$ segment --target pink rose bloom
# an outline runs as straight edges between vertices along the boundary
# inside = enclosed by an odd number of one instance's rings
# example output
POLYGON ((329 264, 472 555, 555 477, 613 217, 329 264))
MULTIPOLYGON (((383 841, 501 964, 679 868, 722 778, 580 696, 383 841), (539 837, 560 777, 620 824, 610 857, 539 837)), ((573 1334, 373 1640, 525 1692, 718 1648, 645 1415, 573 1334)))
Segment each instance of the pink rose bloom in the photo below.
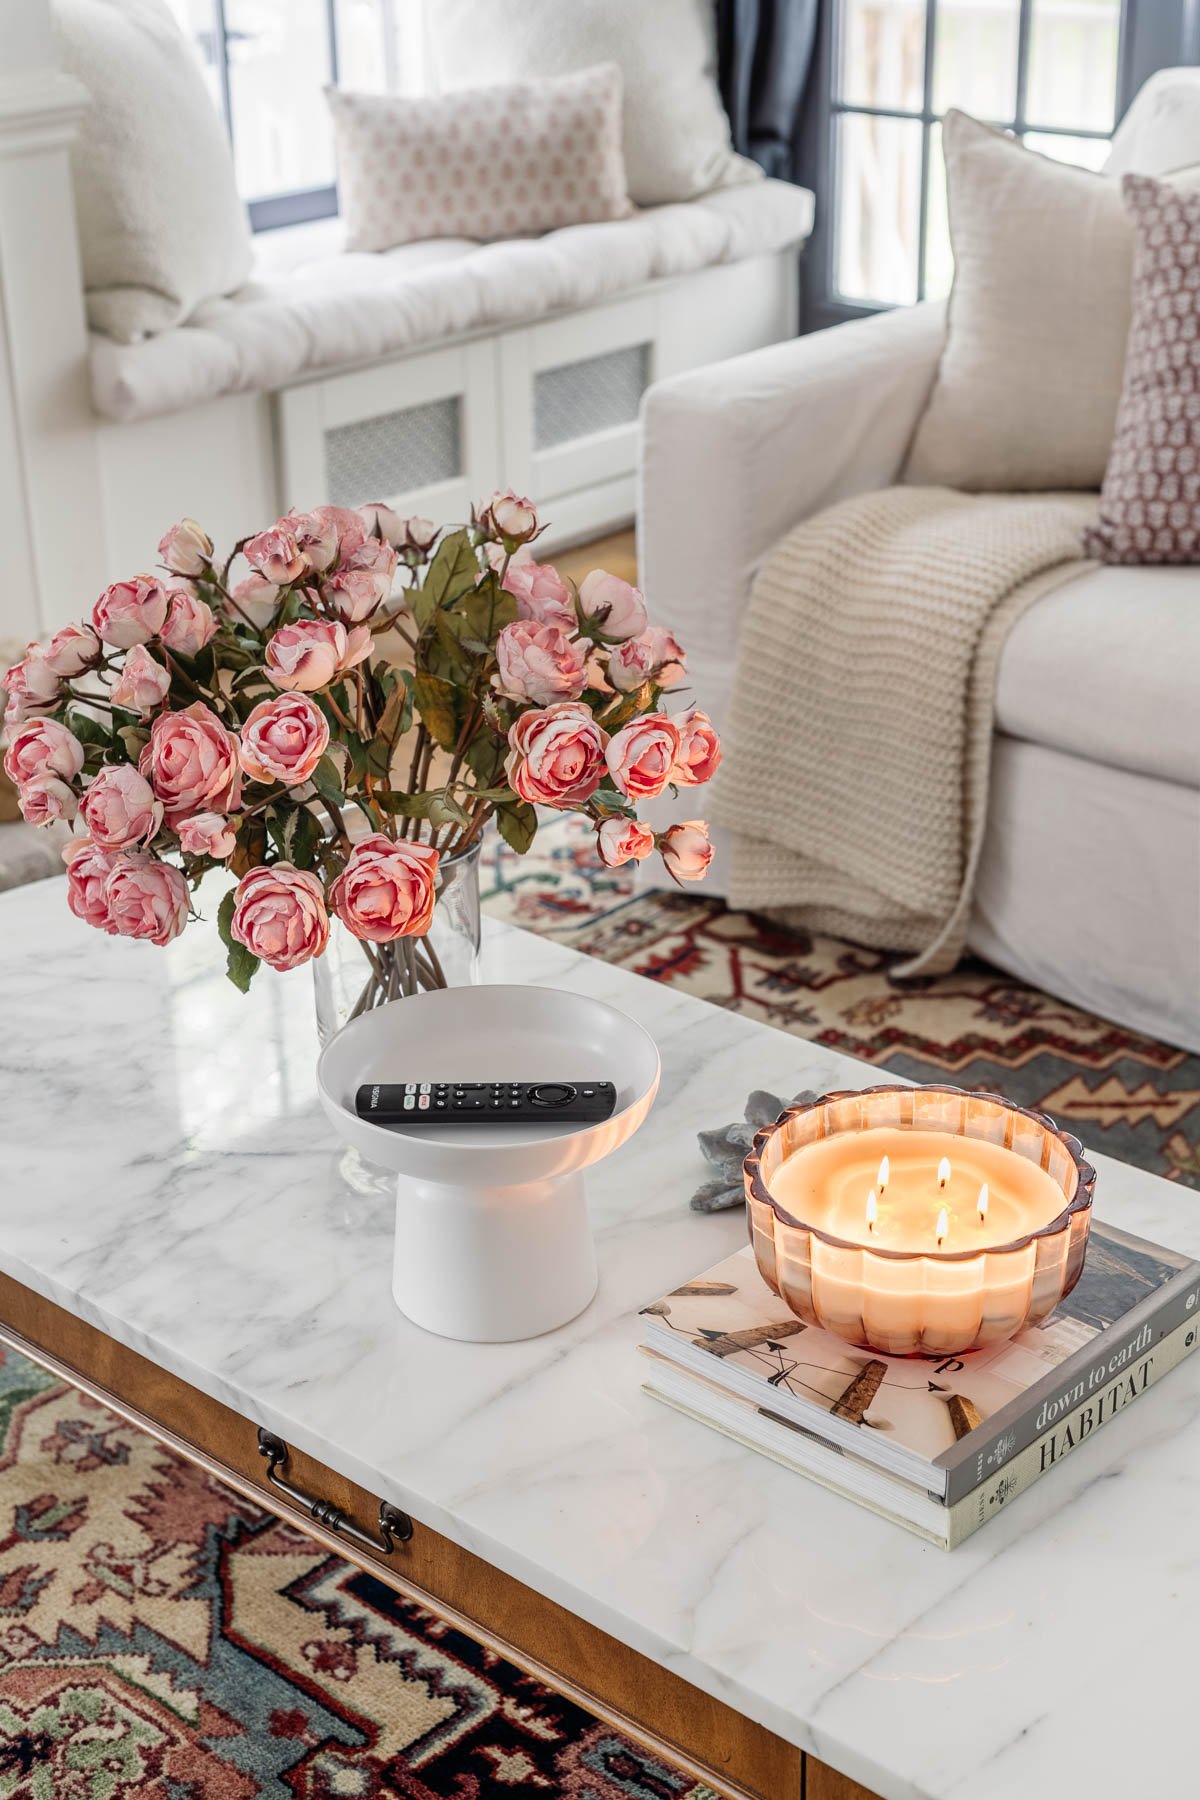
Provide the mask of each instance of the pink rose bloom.
POLYGON ((169 597, 162 584, 153 576, 141 575, 129 581, 115 583, 105 590, 93 609, 92 624, 102 641, 117 648, 126 649, 149 640, 159 634, 166 619, 169 597))
POLYGON ((299 620, 276 631, 268 642, 264 664, 266 672, 275 685, 284 689, 314 692, 329 685, 335 677, 366 657, 371 650, 371 636, 367 626, 357 626, 349 634, 341 623, 324 620, 299 620))
POLYGON ((148 843, 157 833, 163 820, 163 806, 144 777, 130 763, 103 766, 85 791, 80 808, 80 814, 94 843, 103 850, 119 850, 148 843))
POLYGON ((619 641, 638 636, 647 629, 647 615, 643 595, 638 589, 616 576, 597 570, 588 574, 579 588, 579 603, 584 616, 592 622, 607 639, 619 641))
POLYGON ((523 800, 557 806, 581 802, 594 793, 604 775, 605 734, 585 706, 574 703, 561 703, 521 715, 508 732, 510 751, 505 764, 508 783, 523 800))
POLYGON ((349 626, 365 621, 391 596, 397 563, 396 552, 384 541, 371 537, 351 553, 325 587, 325 594, 343 623, 349 626))
POLYGON ((186 518, 171 527, 160 541, 158 547, 161 560, 172 573, 188 577, 200 575, 211 564, 214 551, 213 542, 194 519, 186 518))
POLYGON ((218 624, 216 616, 210 607, 188 588, 179 587, 169 590, 169 606, 166 620, 160 633, 161 641, 170 649, 178 654, 193 658, 208 643, 217 630, 218 624))
POLYGON ((440 857, 431 845, 403 840, 394 842, 381 834, 373 834, 355 845, 344 869, 331 886, 330 900, 336 914, 354 937, 373 942, 389 942, 403 937, 424 935, 429 929, 436 898, 435 878, 440 857))
POLYGON ((105 884, 104 896, 108 911, 109 928, 119 935, 149 941, 161 946, 177 937, 187 923, 190 908, 188 884, 179 870, 149 854, 118 854, 105 884))
POLYGON ((53 718, 35 718, 19 726, 12 734, 3 763, 4 773, 18 787, 45 776, 53 776, 70 782, 82 771, 85 757, 83 746, 71 731, 53 718))
POLYGON ((533 540, 541 530, 536 509, 529 499, 517 495, 512 489, 494 493, 479 515, 479 522, 489 534, 498 537, 509 550, 533 540))
POLYGON ((53 634, 41 651, 41 660, 52 673, 64 680, 72 680, 90 668, 100 659, 102 652, 101 642, 94 628, 86 622, 69 624, 53 634))
POLYGON ((269 627, 279 601, 280 588, 256 573, 252 573, 233 588, 230 597, 222 601, 222 609, 226 616, 239 624, 248 622, 261 632, 269 627))
POLYGON ((430 521, 414 517, 409 519, 401 518, 387 503, 373 502, 358 507, 358 515, 367 534, 385 542, 397 551, 412 548, 423 552, 428 550, 438 534, 438 528, 430 521))
POLYGON ((207 856, 223 862, 231 855, 236 845, 236 833, 229 820, 221 815, 208 812, 194 815, 181 821, 176 827, 182 852, 191 856, 207 856))
POLYGON ((126 654, 119 677, 110 693, 115 706, 146 715, 166 699, 170 686, 170 674, 143 645, 135 645, 126 654))
POLYGON ((198 701, 183 710, 159 713, 152 722, 150 739, 139 758, 139 771, 151 781, 156 796, 163 804, 167 823, 174 827, 179 819, 203 811, 229 812, 236 805, 239 782, 238 743, 210 708, 198 701))
POLYGON ((46 662, 40 645, 30 644, 24 659, 8 669, 0 680, 7 696, 4 720, 7 725, 13 726, 34 715, 52 709, 58 702, 61 689, 60 679, 46 662))
POLYGON ((669 780, 680 785, 698 785, 708 782, 715 774, 722 760, 722 751, 719 739, 708 716, 703 710, 694 707, 676 717, 675 722, 680 737, 680 746, 669 780))
POLYGON ((73 819, 77 810, 77 800, 73 789, 59 777, 49 774, 36 777, 18 788, 18 801, 23 818, 31 825, 39 827, 73 819))
POLYGON ((292 969, 323 953, 328 940, 329 922, 323 887, 317 876, 281 861, 273 865, 251 869, 239 882, 231 925, 231 936, 272 968, 281 971, 292 969))
POLYGON ((649 680, 665 690, 676 686, 685 677, 686 669, 683 651, 671 633, 661 627, 651 627, 638 636, 618 644, 611 653, 607 670, 609 681, 619 691, 630 692, 649 680))
POLYGON ((282 782, 291 787, 300 786, 309 779, 329 744, 330 732, 325 717, 312 702, 299 693, 285 693, 257 704, 242 727, 240 753, 242 770, 253 780, 264 783, 282 782))
POLYGON ((329 515, 329 508, 320 512, 303 513, 291 512, 279 523, 290 530, 308 572, 319 574, 329 570, 337 560, 339 549, 339 533, 336 519, 329 515))
POLYGON ((708 826, 704 821, 692 820, 671 825, 658 839, 658 848, 669 873, 679 882, 701 880, 707 872, 714 851, 708 837, 708 826))
POLYGON ((320 506, 314 509, 313 516, 324 524, 331 524, 337 532, 338 540, 337 562, 342 563, 365 541, 366 529, 363 519, 357 511, 337 506, 320 506))
POLYGON ((290 519, 284 519, 248 541, 244 547, 244 554, 252 569, 266 580, 281 586, 294 582, 308 570, 309 565, 297 542, 290 519))
POLYGON ((661 794, 666 785, 679 752, 679 733, 675 725, 664 713, 652 713, 633 720, 612 736, 606 749, 606 760, 609 772, 619 790, 629 798, 651 798, 661 794))
POLYGON ((517 599, 519 618, 543 624, 557 625, 572 634, 578 627, 572 591, 552 565, 514 559, 509 564, 502 582, 503 588, 517 599))
POLYGON ((107 880, 116 860, 115 854, 96 845, 87 837, 73 838, 63 849, 62 856, 67 868, 67 904, 74 915, 93 927, 115 935, 116 927, 111 923, 105 892, 107 880))
POLYGON ((619 866, 630 860, 643 861, 654 849, 654 834, 637 820, 609 816, 602 821, 597 832, 597 844, 601 859, 606 866, 613 867, 619 866))
POLYGON ((387 541, 368 536, 365 541, 342 560, 338 572, 339 578, 350 571, 370 574, 375 580, 381 601, 387 599, 390 595, 398 562, 397 553, 387 541))
POLYGON ((501 692, 513 699, 543 706, 557 701, 577 699, 587 685, 588 644, 581 639, 570 640, 561 626, 518 620, 504 627, 499 634, 496 646, 498 669, 496 684, 501 692))

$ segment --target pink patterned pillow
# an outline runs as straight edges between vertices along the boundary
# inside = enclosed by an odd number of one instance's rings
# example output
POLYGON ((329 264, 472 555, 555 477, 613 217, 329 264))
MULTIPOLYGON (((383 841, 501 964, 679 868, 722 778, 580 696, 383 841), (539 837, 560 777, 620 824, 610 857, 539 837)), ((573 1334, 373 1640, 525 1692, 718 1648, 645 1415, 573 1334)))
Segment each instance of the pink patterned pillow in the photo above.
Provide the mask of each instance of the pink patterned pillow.
POLYGON ((1121 190, 1136 229, 1132 317, 1117 424, 1102 489, 1098 522, 1083 533, 1084 553, 1107 563, 1151 564, 1200 562, 1200 193, 1142 176, 1126 175, 1121 190))
POLYGON ((340 203, 350 251, 381 251, 418 239, 457 237, 490 240, 540 233, 565 225, 620 218, 630 214, 622 146, 622 86, 618 65, 603 64, 564 76, 428 98, 326 91, 335 127, 340 203))

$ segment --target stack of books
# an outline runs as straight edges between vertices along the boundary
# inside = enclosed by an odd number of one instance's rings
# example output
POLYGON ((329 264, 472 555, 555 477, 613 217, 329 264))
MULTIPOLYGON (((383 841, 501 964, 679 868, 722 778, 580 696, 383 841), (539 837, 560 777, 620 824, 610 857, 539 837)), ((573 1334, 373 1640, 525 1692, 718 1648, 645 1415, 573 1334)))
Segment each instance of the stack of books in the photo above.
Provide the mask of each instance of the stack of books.
POLYGON ((936 1358, 897 1358, 858 1348, 798 1320, 761 1279, 749 1246, 644 1309, 644 1388, 667 1404, 948 1549, 955 1546, 1148 1391, 1195 1347, 1200 1326, 1200 1264, 1095 1221, 1083 1274, 1071 1294, 1045 1323, 989 1350, 936 1358))

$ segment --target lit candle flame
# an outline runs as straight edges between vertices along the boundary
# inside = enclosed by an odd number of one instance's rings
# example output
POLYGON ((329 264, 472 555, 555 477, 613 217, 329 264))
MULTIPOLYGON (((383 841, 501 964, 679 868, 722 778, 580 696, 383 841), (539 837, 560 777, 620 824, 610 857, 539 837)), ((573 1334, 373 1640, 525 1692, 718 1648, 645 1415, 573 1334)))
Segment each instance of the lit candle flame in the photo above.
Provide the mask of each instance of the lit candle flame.
POLYGON ((978 1215, 981 1223, 986 1219, 989 1203, 989 1192, 988 1185, 985 1181, 981 1186, 978 1198, 978 1215))
POLYGON ((940 1248, 948 1233, 948 1217, 946 1208, 942 1208, 938 1215, 937 1226, 937 1243, 940 1248))
POLYGON ((868 1196, 866 1204, 866 1218, 867 1228, 869 1232, 873 1231, 877 1220, 877 1196, 873 1189, 868 1196))
POLYGON ((885 1188, 890 1178, 890 1162, 886 1153, 882 1158, 879 1168, 877 1179, 877 1188, 881 1193, 885 1188))
POLYGON ((945 1188, 951 1177, 952 1173, 951 1165, 948 1158, 943 1157, 939 1163, 938 1172, 939 1188, 945 1188))

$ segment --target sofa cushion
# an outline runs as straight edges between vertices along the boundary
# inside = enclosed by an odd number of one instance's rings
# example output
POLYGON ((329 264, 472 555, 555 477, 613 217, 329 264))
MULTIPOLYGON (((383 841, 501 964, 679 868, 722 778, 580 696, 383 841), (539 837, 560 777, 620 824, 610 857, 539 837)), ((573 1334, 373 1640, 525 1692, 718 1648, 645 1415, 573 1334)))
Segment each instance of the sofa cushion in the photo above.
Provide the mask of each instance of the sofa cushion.
POLYGON ((1200 578, 1185 568, 1093 567, 1033 605, 1013 627, 1002 653, 996 699, 996 727, 1008 735, 1067 752, 1085 759, 1200 789, 1200 709, 1196 705, 1195 672, 1200 666, 1200 578))
POLYGON ((211 297, 230 293, 246 280, 253 262, 251 238, 236 187, 228 142, 192 49, 163 0, 54 0, 52 14, 61 65, 85 87, 91 99, 70 152, 89 323, 125 343, 179 324, 211 297))
POLYGON ((1113 177, 1129 173, 1161 177, 1200 161, 1200 68, 1187 66, 1159 70, 1143 84, 1114 134, 1104 173, 1113 177))
POLYGON ((210 302, 186 325, 130 347, 99 336, 93 338, 91 361, 94 404, 107 417, 124 421, 176 411, 228 393, 277 389, 309 371, 372 361, 484 328, 521 324, 555 312, 589 305, 652 282, 800 244, 812 229, 812 193, 778 180, 715 192, 696 202, 653 208, 624 220, 566 227, 536 239, 481 245, 461 239, 428 240, 383 254, 335 253, 338 233, 326 221, 273 250, 258 278, 227 300, 210 302), (313 246, 314 260, 304 260, 303 243, 313 246))
POLYGON ((687 200, 718 187, 760 178, 759 166, 733 152, 730 128, 716 88, 715 11, 714 0, 439 0, 425 10, 435 73, 441 88, 452 90, 561 74, 612 60, 620 65, 624 84, 624 152, 630 197, 642 207, 687 200))

